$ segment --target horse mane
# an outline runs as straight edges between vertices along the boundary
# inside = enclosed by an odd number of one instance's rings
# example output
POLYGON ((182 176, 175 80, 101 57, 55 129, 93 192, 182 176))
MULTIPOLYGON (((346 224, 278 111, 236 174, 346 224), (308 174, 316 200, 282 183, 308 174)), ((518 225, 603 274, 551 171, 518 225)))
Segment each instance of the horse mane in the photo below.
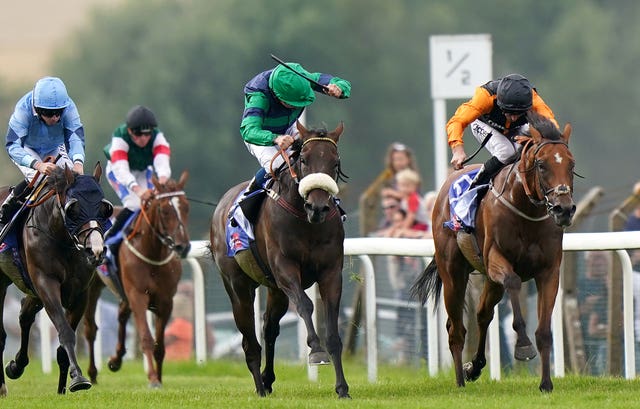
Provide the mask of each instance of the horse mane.
POLYGON ((529 123, 530 127, 535 128, 545 139, 552 140, 562 140, 562 134, 558 127, 554 123, 552 120, 533 111, 529 111, 527 114, 527 119, 529 123))
MULTIPOLYGON (((52 173, 47 177, 46 182, 47 189, 51 189, 59 193, 63 193, 72 183, 68 183, 65 173, 64 169, 60 167, 56 167, 52 173)), ((74 176, 74 180, 79 174, 72 172, 74 176)))

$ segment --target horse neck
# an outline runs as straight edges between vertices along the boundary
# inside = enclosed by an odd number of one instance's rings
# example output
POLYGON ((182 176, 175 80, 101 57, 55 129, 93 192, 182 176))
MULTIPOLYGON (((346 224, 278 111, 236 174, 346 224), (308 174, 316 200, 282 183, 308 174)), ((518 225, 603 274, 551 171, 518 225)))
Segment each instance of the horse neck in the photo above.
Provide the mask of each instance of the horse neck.
POLYGON ((138 217, 143 219, 140 222, 140 242, 143 247, 149 249, 154 252, 156 251, 160 252, 165 245, 160 239, 157 232, 159 231, 158 224, 159 218, 154 207, 152 211, 144 213, 142 209, 138 217))
POLYGON ((522 176, 519 172, 521 162, 517 161, 512 165, 502 170, 502 173, 506 173, 503 189, 502 189, 504 197, 509 199, 515 207, 531 215, 547 213, 544 207, 534 203, 527 195, 524 184, 527 183, 534 199, 538 199, 534 196, 537 194, 535 173, 532 171, 525 173, 526 180, 522 180, 522 176))

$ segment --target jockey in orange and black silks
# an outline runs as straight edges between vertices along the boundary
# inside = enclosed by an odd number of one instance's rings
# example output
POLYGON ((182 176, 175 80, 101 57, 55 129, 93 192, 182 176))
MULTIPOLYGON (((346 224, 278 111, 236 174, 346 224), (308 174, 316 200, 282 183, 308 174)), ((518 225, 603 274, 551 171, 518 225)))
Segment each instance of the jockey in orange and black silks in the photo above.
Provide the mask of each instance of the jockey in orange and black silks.
POLYGON ((474 137, 481 143, 491 134, 484 147, 493 155, 483 166, 469 188, 488 183, 504 165, 510 163, 514 160, 517 149, 516 145, 512 138, 519 134, 528 134, 528 125, 526 113, 530 110, 550 119, 557 125, 554 114, 527 79, 520 74, 511 74, 502 78, 488 82, 481 86, 477 87, 474 95, 471 99, 459 106, 446 125, 448 143, 453 153, 451 163, 454 169, 461 169, 467 156, 464 150, 463 135, 464 129, 469 126, 474 137))

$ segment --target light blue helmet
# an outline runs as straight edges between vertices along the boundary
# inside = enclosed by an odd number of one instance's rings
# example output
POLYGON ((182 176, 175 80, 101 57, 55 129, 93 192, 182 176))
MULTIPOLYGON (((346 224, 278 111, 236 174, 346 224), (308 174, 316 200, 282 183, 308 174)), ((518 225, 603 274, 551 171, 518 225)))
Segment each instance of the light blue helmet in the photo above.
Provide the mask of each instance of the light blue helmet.
POLYGON ((70 103, 70 99, 65 86, 61 79, 54 77, 44 77, 36 82, 33 92, 33 104, 35 108, 54 109, 65 109, 70 103))

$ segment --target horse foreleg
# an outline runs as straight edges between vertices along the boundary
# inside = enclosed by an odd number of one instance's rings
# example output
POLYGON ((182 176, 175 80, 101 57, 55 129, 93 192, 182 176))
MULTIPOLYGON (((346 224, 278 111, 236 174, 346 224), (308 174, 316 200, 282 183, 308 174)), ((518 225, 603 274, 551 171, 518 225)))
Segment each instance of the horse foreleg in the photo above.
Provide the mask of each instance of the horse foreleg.
MULTIPOLYGON (((4 326, 2 316, 3 318, 4 303, 6 294, 7 286, 11 283, 5 279, 3 274, 0 278, 0 368, 3 364, 2 359, 6 343, 6 339, 7 335, 4 326)), ((0 369, 0 398, 7 396, 7 390, 4 372, 0 369)))
POLYGON ((165 355, 165 335, 164 335, 166 327, 170 318, 173 307, 173 302, 171 296, 167 303, 161 306, 155 311, 156 320, 155 325, 155 340, 153 354, 155 361, 157 376, 160 385, 162 382, 163 363, 165 355))
POLYGON ((28 351, 30 331, 36 315, 42 308, 41 302, 36 298, 28 296, 21 300, 22 303, 19 318, 19 322, 21 330, 21 335, 20 348, 16 354, 14 359, 7 364, 5 371, 7 376, 11 379, 18 379, 23 373, 25 368, 29 362, 28 351))
POLYGON ((509 295, 512 307, 513 317, 512 326, 517 335, 514 356, 517 360, 523 361, 527 361, 532 359, 536 356, 536 352, 531 341, 526 332, 526 323, 523 316, 520 304, 520 295, 522 283, 520 277, 513 273, 505 277, 504 282, 504 287, 509 295))
POLYGON ((110 357, 108 364, 109 369, 113 372, 117 371, 121 368, 123 356, 126 354, 126 326, 131 314, 131 310, 126 302, 122 301, 119 306, 118 319, 118 334, 115 355, 110 357))
POLYGON ((541 373, 541 382, 539 386, 540 391, 545 392, 550 392, 554 389, 550 374, 550 353, 552 344, 551 319, 559 284, 559 273, 557 267, 551 276, 543 274, 536 278, 536 283, 538 291, 538 326, 535 334, 537 347, 540 354, 542 368, 541 373))
POLYGON ((500 284, 494 282, 487 278, 484 284, 483 290, 480 296, 476 317, 479 331, 478 336, 478 344, 476 353, 472 361, 464 365, 465 377, 467 381, 474 381, 478 379, 481 374, 482 369, 486 366, 486 358, 485 353, 488 328, 494 316, 494 306, 501 300, 504 293, 504 287, 500 284))
POLYGON ((276 340, 280 333, 280 321, 288 309, 289 301, 285 293, 277 289, 269 289, 267 299, 266 308, 264 316, 264 321, 265 367, 261 374, 266 393, 272 393, 272 386, 276 379, 274 369, 275 344, 276 340))
POLYGON ((70 364, 68 356, 64 348, 60 345, 56 351, 56 359, 59 369, 59 376, 58 387, 57 394, 66 394, 66 381, 69 370, 70 364))
POLYGON ((439 268, 439 273, 442 280, 442 287, 445 306, 448 315, 447 326, 449 338, 449 348, 453 359, 456 376, 457 385, 461 387, 465 386, 465 378, 463 370, 462 353, 464 346, 466 334, 466 329, 464 325, 463 316, 464 297, 466 289, 468 274, 456 274, 452 276, 445 271, 439 268))
POLYGON ((92 383, 97 385, 97 377, 98 373, 95 361, 95 342, 98 329, 95 319, 95 316, 98 300, 103 287, 102 283, 99 279, 94 279, 89 290, 87 305, 84 315, 84 336, 88 346, 89 361, 88 374, 92 383))
POLYGON ((149 325, 146 316, 146 312, 149 301, 149 297, 145 294, 139 293, 127 293, 127 295, 134 318, 136 329, 138 333, 143 358, 147 364, 147 376, 149 383, 149 387, 156 388, 161 386, 153 357, 154 345, 154 339, 151 333, 149 325))
POLYGON ((350 398, 349 391, 349 387, 345 378, 342 362, 342 353, 343 345, 339 333, 338 324, 342 286, 342 282, 341 273, 342 265, 339 265, 336 275, 328 276, 319 283, 319 290, 325 311, 327 340, 327 348, 333 362, 336 380, 335 383, 335 390, 340 398, 350 398))

